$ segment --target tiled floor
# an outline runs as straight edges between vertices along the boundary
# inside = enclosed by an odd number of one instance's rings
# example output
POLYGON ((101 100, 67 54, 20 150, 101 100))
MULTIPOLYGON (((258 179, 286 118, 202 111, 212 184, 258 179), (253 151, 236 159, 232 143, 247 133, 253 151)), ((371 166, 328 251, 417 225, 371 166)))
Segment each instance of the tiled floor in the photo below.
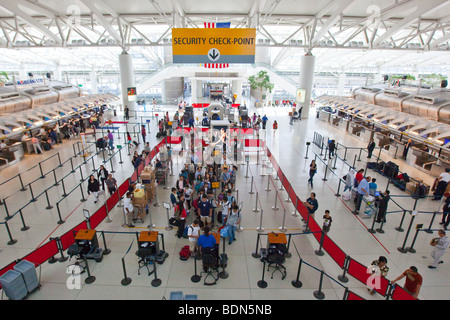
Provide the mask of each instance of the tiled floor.
MULTIPOLYGON (((155 275, 137 274, 136 233, 146 230, 150 222, 148 215, 144 223, 137 223, 134 229, 123 227, 123 209, 117 206, 109 214, 110 222, 102 222, 96 230, 104 232, 107 246, 111 251, 101 262, 89 261, 90 272, 97 278, 93 284, 84 284, 86 274, 81 275, 81 288, 69 289, 68 282, 72 280, 65 268, 74 261, 43 263, 39 269, 41 289, 29 295, 28 299, 156 299, 169 298, 172 291, 198 295, 198 299, 237 300, 245 299, 284 300, 315 300, 313 293, 318 290, 321 270, 325 272, 322 288, 326 300, 341 300, 346 287, 366 299, 379 300, 385 299, 378 295, 369 295, 365 285, 350 277, 348 283, 340 283, 337 279, 343 272, 328 255, 319 256, 314 252, 320 248, 314 236, 303 232, 304 223, 294 214, 293 203, 286 202, 286 191, 279 190, 280 181, 270 181, 271 191, 266 191, 268 177, 265 173, 265 163, 261 157, 261 163, 251 162, 249 172, 254 180, 254 192, 258 192, 261 212, 253 212, 256 194, 249 194, 252 178, 246 178, 246 164, 239 167, 237 185, 239 200, 243 202, 242 231, 237 234, 237 241, 230 245, 226 244, 228 279, 220 279, 216 285, 210 286, 192 282, 191 277, 194 273, 194 260, 180 261, 178 253, 188 240, 175 237, 176 230, 166 231, 167 217, 164 207, 151 206, 151 218, 156 230, 164 235, 165 248, 169 255, 163 264, 157 264, 157 276, 162 281, 160 287, 151 286, 155 275), (263 274, 263 263, 252 255, 255 251, 259 233, 261 246, 265 246, 267 232, 277 232, 284 222, 288 234, 292 234, 291 257, 286 259, 287 277, 283 281, 277 272, 272 279, 266 271, 267 288, 263 289, 258 286, 263 274), (290 282, 296 279, 300 257, 303 262, 300 278, 302 288, 294 288, 290 282), (127 276, 133 281, 127 286, 120 285, 124 275, 122 260, 125 264, 127 276), (277 211, 272 210, 278 189, 277 211), (257 232, 262 227, 265 231, 257 232)), ((323 210, 330 209, 333 222, 329 236, 347 255, 367 266, 380 255, 387 256, 389 269, 388 279, 394 279, 411 265, 417 266, 424 279, 419 299, 448 299, 450 287, 450 273, 448 256, 444 256, 445 263, 435 270, 429 270, 431 248, 428 242, 437 235, 420 231, 414 245, 415 253, 399 253, 398 248, 403 246, 407 232, 399 232, 393 229, 401 224, 402 212, 388 213, 387 222, 383 227, 385 233, 368 233, 373 221, 352 214, 353 204, 335 196, 339 178, 347 172, 349 166, 338 160, 334 173, 327 172, 327 181, 322 181, 325 165, 318 159, 318 169, 313 190, 307 184, 309 164, 318 148, 311 145, 306 159, 306 142, 312 141, 315 131, 346 146, 365 147, 365 143, 321 121, 311 112, 309 119, 289 125, 288 108, 267 108, 263 110, 250 110, 269 117, 268 129, 261 133, 298 196, 304 201, 312 190, 318 195, 319 207, 316 219, 321 226, 323 210), (280 127, 275 133, 272 129, 272 123, 276 119, 280 127)), ((83 220, 82 208, 93 212, 107 198, 102 194, 100 202, 95 205, 91 196, 81 203, 81 191, 77 188, 80 178, 79 168, 72 175, 70 161, 54 170, 58 180, 64 176, 66 192, 73 191, 66 199, 60 202, 60 218, 54 204, 61 199, 62 185, 54 186, 48 191, 49 201, 53 208, 48 210, 44 190, 54 184, 53 168, 59 164, 56 156, 43 164, 50 173, 40 180, 40 171, 36 168, 23 175, 25 184, 37 179, 32 185, 34 196, 40 195, 37 201, 23 208, 24 222, 32 228, 21 232, 22 223, 18 214, 8 222, 15 244, 7 245, 9 238, 4 225, 0 237, 0 263, 2 267, 32 251, 50 238, 62 235, 83 220), (61 218, 66 222, 58 224, 61 218)), ((73 155, 73 141, 67 141, 41 156, 27 156, 24 161, 1 171, 2 181, 24 171, 53 154, 59 153, 63 163, 73 155)), ((30 190, 16 192, 17 182, 2 189, 10 215, 22 208, 31 198, 30 190)), ((118 155, 113 158, 114 176, 120 183, 132 174, 132 168, 127 150, 121 152, 124 162, 120 165, 118 155)), ((415 218, 405 246, 410 247, 415 233, 415 224, 422 223, 428 228, 432 214, 421 213, 415 218)), ((87 177, 101 162, 104 157, 101 153, 82 166, 83 178, 87 177)), ((432 212, 440 209, 439 204, 426 199, 418 201, 416 208, 421 211, 432 212)), ((415 201, 408 197, 394 198, 402 206, 410 211, 415 201)), ((160 186, 157 191, 159 203, 168 201, 170 191, 160 186)), ((380 189, 384 189, 388 182, 384 177, 370 170, 370 174, 378 179, 380 189)), ((156 123, 151 121, 150 146, 155 145, 156 123)), ((174 162, 175 175, 181 170, 183 159, 175 155, 174 162)), ((408 172, 414 169, 397 159, 401 170, 408 172)), ((407 231, 412 217, 407 213, 402 224, 407 231)), ((395 187, 389 187, 393 195, 407 195, 395 187)), ((431 229, 439 229, 440 216, 436 216, 431 229)), ((82 159, 78 156, 72 160, 75 168, 82 164, 82 159)), ((169 177, 169 185, 174 185, 177 175, 169 177)), ((388 211, 397 211, 396 206, 391 202, 388 211)), ((417 176, 421 175, 426 179, 433 179, 420 172, 413 172, 417 176)), ((382 160, 390 159, 389 155, 382 153, 382 160)), ((364 168, 366 159, 356 165, 364 168)), ((354 153, 349 152, 348 159, 353 159, 354 153)), ((164 107, 173 112, 175 107, 164 107)), ((180 149, 177 144, 174 154, 180 149)))

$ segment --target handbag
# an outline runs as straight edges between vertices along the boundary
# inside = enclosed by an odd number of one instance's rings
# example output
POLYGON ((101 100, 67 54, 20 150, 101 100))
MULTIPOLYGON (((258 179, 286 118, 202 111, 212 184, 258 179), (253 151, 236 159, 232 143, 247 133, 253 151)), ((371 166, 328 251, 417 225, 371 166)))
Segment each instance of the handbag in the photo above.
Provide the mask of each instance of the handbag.
POLYGON ((228 235, 228 226, 226 226, 220 230, 220 236, 224 238, 226 238, 228 235))

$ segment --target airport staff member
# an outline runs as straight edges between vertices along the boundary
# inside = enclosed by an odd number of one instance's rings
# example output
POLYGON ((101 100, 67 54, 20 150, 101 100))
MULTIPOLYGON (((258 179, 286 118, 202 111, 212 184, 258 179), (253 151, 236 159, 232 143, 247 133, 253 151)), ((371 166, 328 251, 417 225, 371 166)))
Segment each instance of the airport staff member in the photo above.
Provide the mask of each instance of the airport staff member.
POLYGON ((439 230, 438 232, 439 238, 436 238, 432 240, 431 244, 434 248, 433 252, 432 252, 431 256, 434 260, 433 262, 428 268, 432 269, 436 269, 438 264, 443 263, 443 261, 439 259, 445 254, 445 253, 450 244, 450 240, 446 235, 445 231, 443 230, 439 230))
POLYGON ((450 180, 450 168, 446 168, 445 171, 446 172, 441 173, 439 177, 438 178, 438 183, 436 187, 436 189, 434 193, 434 197, 433 200, 440 200, 444 194, 448 184, 450 180))

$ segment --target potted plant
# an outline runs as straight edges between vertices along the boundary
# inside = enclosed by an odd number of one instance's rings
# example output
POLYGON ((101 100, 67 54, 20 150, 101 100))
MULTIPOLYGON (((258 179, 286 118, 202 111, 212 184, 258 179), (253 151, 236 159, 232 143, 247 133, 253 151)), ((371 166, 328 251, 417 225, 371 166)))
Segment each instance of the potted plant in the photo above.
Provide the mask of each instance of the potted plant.
POLYGON ((4 71, 0 71, 0 86, 4 86, 4 82, 5 84, 6 82, 10 80, 9 79, 8 74, 4 71))
POLYGON ((256 105, 256 107, 261 107, 263 104, 263 100, 265 99, 267 90, 270 94, 271 93, 275 85, 271 83, 270 80, 268 73, 265 71, 261 70, 255 75, 249 76, 248 81, 252 90, 259 90, 260 95, 261 99, 260 100, 256 105))

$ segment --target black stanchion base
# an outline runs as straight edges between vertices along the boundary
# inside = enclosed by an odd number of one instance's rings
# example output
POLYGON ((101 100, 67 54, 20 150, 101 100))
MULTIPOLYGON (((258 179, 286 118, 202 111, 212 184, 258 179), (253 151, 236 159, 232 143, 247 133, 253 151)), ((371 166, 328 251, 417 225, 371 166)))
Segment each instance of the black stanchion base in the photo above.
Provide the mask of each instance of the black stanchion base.
POLYGON ((67 194, 63 194, 62 197, 67 197, 67 194))
POLYGON ((8 245, 12 245, 18 242, 16 241, 18 240, 13 239, 7 242, 8 245))
POLYGON ((286 258, 291 258, 292 256, 293 255, 289 252, 288 251, 285 255, 286 258))
POLYGON ((82 198, 84 199, 80 199, 80 202, 84 202, 88 200, 86 199, 82 198))
POLYGON ((261 257, 260 254, 256 253, 252 253, 252 257, 255 258, 260 258, 261 257))
POLYGON ((227 279, 229 276, 229 274, 225 271, 221 271, 218 275, 220 279, 227 279))
POLYGON ((403 232, 404 230, 404 229, 400 227, 398 227, 394 228, 394 229, 400 232, 403 232))
POLYGON ((191 281, 195 283, 197 283, 201 280, 201 276, 197 275, 193 275, 191 278, 191 281))
POLYGON ((324 254, 325 253, 321 250, 315 250, 315 254, 319 256, 323 256, 324 254))
POLYGON ((46 210, 50 210, 53 209, 53 206, 48 206, 47 205, 46 210))
POLYGON ((376 230, 372 229, 368 229, 368 232, 374 234, 376 233, 376 230))
POLYGON ((160 286, 162 282, 161 279, 155 279, 151 281, 151 285, 154 287, 156 287, 160 286))
POLYGON ((381 234, 384 234, 386 232, 382 229, 376 229, 377 232, 381 234))
POLYGON ((302 282, 300 281, 293 281, 291 282, 292 286, 294 286, 296 288, 301 288, 302 286, 302 282))
POLYGON ((58 260, 58 262, 64 262, 68 260, 68 257, 60 257, 58 260))
POLYGON ((320 291, 315 291, 313 294, 316 299, 323 300, 325 297, 324 293, 320 291))
POLYGON ((348 277, 341 275, 339 275, 338 278, 338 280, 344 283, 347 283, 349 281, 348 277))
POLYGON ((407 251, 411 253, 416 253, 416 250, 412 248, 408 247, 410 248, 406 248, 407 251))
POLYGON ((53 255, 48 261, 49 264, 52 264, 57 262, 58 261, 53 255))
POLYGON ((397 248, 398 251, 402 253, 407 253, 407 250, 403 248, 399 248, 401 247, 397 248))
POLYGON ((21 228, 21 231, 25 231, 31 228, 29 226, 25 226, 21 228))
POLYGON ((91 283, 95 282, 96 279, 95 276, 90 276, 86 278, 85 281, 86 284, 93 284, 91 283))
POLYGON ((103 255, 107 255, 111 253, 111 250, 110 249, 106 249, 104 250, 103 251, 103 255))
POLYGON ((261 280, 257 282, 258 287, 261 288, 266 288, 268 285, 266 281, 262 280, 261 280))
POLYGON ((65 221, 61 220, 56 223, 61 224, 65 223, 65 221))
POLYGON ((27 189, 28 188, 24 188, 20 189, 20 191, 26 191, 27 189))
POLYGON ((429 229, 423 231, 429 234, 433 234, 433 231, 429 229))

